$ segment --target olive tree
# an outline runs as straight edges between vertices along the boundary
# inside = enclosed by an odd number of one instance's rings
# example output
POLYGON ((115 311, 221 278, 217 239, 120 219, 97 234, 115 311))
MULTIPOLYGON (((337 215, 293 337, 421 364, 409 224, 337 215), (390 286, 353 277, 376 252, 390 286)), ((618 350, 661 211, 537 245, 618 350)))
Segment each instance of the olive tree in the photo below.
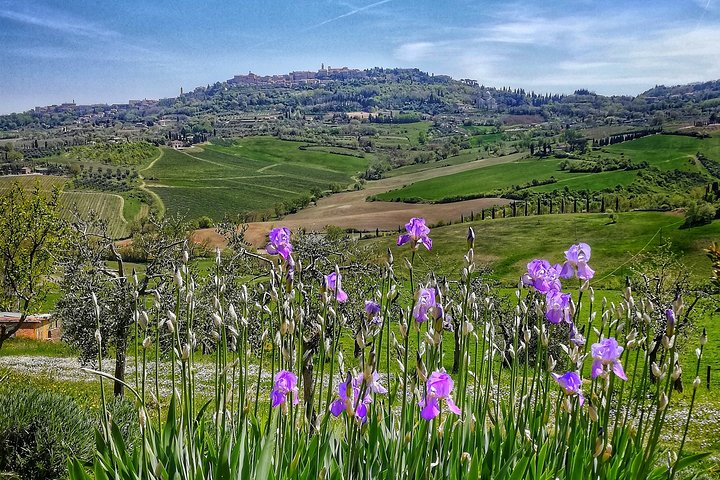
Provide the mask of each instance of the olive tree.
POLYGON ((168 217, 160 219, 151 215, 140 227, 129 243, 122 247, 108 235, 106 223, 90 215, 90 219, 78 219, 74 222, 65 255, 62 261, 64 275, 61 284, 62 295, 57 305, 56 313, 63 322, 63 339, 72 345, 78 346, 82 363, 93 363, 99 353, 105 355, 109 346, 114 347, 115 359, 114 382, 114 392, 117 397, 123 395, 127 353, 139 309, 145 296, 152 294, 170 278, 180 265, 187 234, 184 222, 177 218, 168 217), (140 263, 144 267, 142 272, 128 271, 126 264, 130 260, 140 263), (95 331, 100 332, 102 351, 98 353, 95 331))

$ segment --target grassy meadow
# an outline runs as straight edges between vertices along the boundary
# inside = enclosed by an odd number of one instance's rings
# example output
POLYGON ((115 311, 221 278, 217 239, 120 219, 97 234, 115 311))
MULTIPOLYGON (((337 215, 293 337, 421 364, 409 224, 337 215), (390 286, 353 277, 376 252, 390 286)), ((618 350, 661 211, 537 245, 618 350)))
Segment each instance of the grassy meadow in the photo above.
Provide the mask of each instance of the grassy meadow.
POLYGON ((487 157, 488 153, 483 153, 475 149, 470 149, 468 150, 463 150, 457 155, 451 156, 443 160, 433 162, 412 164, 403 166, 389 171, 384 174, 384 177, 390 178, 402 175, 410 174, 433 169, 448 166, 463 164, 487 157))
POLYGON ((694 137, 677 135, 653 135, 634 140, 604 147, 599 151, 593 152, 592 156, 605 156, 605 153, 617 156, 623 155, 635 162, 647 161, 651 165, 663 170, 695 170, 697 166, 694 159, 698 152, 712 159, 720 160, 720 135, 702 139, 694 137))
MULTIPOLYGON (((607 171, 596 173, 577 173, 560 170, 562 159, 550 158, 544 159, 527 159, 507 164, 486 167, 413 183, 402 188, 377 195, 377 200, 390 201, 408 201, 437 202, 460 197, 491 196, 517 185, 525 185, 533 180, 543 183, 553 177, 557 182, 534 186, 528 185, 527 190, 535 192, 548 192, 561 189, 580 190, 588 189, 597 191, 631 184, 638 175, 638 171, 607 171)), ((630 159, 634 163, 645 162, 661 171, 678 170, 705 172, 704 168, 695 162, 694 155, 699 152, 713 159, 720 159, 720 135, 701 140, 694 137, 671 135, 654 135, 623 143, 612 145, 587 154, 587 159, 616 158, 630 159)))
POLYGON ((371 125, 378 131, 378 140, 380 144, 386 145, 391 147, 397 145, 413 147, 421 147, 420 139, 421 135, 427 138, 429 130, 431 126, 431 122, 424 121, 420 122, 397 124, 383 124, 375 123, 371 125))
MULTIPOLYGON (((694 280, 700 282, 711 277, 711 265, 704 251, 712 242, 720 239, 720 222, 687 229, 680 228, 683 222, 682 217, 662 212, 630 212, 616 214, 616 222, 612 223, 606 214, 572 214, 498 218, 432 228, 433 252, 424 252, 416 266, 421 272, 433 271, 440 274, 454 276, 461 269, 462 259, 457 253, 465 246, 467 228, 472 225, 476 234, 475 258, 478 263, 491 269, 494 277, 507 287, 516 285, 528 262, 534 258, 546 258, 552 262, 562 262, 562 253, 569 245, 579 242, 588 243, 593 249, 592 265, 598 273, 592 283, 598 288, 613 289, 621 288, 634 260, 644 252, 651 252, 659 246, 669 242, 673 250, 687 267, 694 280)), ((366 240, 377 243, 381 251, 393 245, 394 237, 366 240)), ((404 261, 396 259, 396 265, 404 265, 404 261)), ((403 257, 410 257, 404 253, 399 253, 403 257)))

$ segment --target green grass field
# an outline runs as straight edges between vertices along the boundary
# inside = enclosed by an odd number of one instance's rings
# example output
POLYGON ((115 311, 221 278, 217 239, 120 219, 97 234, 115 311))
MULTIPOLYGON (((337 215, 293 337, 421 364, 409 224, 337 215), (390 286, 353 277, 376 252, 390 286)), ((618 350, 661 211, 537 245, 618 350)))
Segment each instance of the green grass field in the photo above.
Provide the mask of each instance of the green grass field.
POLYGON ((417 182, 397 190, 376 195, 377 200, 392 201, 401 201, 409 199, 420 199, 427 202, 433 202, 456 196, 489 193, 497 189, 507 188, 514 184, 522 184, 533 179, 543 180, 553 176, 558 177, 561 172, 558 166, 561 161, 556 159, 540 160, 533 159, 479 168, 417 182))
POLYGON ((378 131, 380 144, 387 146, 395 146, 398 144, 413 147, 420 147, 419 137, 421 132, 427 137, 431 122, 413 122, 415 123, 393 124, 385 124, 373 123, 372 126, 378 131))
POLYGON ((462 128, 470 135, 469 142, 472 147, 477 147, 498 142, 504 139, 504 136, 502 132, 497 132, 495 127, 493 126, 464 125, 462 128))
POLYGON ((192 219, 206 214, 216 220, 222 219, 225 214, 235 214, 241 212, 271 210, 277 203, 311 194, 312 189, 327 190, 336 185, 345 188, 353 181, 353 175, 365 169, 368 159, 316 150, 300 150, 303 144, 266 137, 252 137, 239 140, 229 147, 209 144, 202 147, 179 151, 165 150, 161 159, 143 173, 149 188, 160 196, 168 212, 186 214, 192 219))
POLYGON ((461 164, 466 163, 483 158, 486 158, 489 154, 473 149, 461 151, 459 155, 449 157, 441 161, 424 163, 420 163, 408 165, 391 170, 385 173, 384 177, 389 178, 401 175, 415 173, 441 167, 461 164))
MULTIPOLYGON (((494 195, 515 185, 522 185, 533 180, 544 181, 554 176, 557 182, 531 187, 529 191, 546 192, 568 188, 572 190, 580 190, 589 189, 598 191, 610 188, 629 185, 638 175, 638 171, 609 171, 597 173, 575 173, 559 170, 560 160, 551 158, 543 160, 523 160, 508 164, 480 167, 476 170, 468 171, 418 182, 400 189, 377 195, 377 199, 388 201, 403 201, 411 199, 427 202, 437 202, 451 198, 494 195)), ((599 158, 629 158, 635 163, 646 161, 649 165, 662 170, 684 170, 705 171, 692 159, 698 151, 713 159, 720 159, 720 136, 703 139, 673 135, 656 135, 606 147, 588 154, 588 159, 599 158)))
POLYGON ((674 135, 653 135, 631 141, 604 147, 600 152, 606 151, 611 154, 618 155, 623 154, 634 162, 646 161, 651 165, 663 170, 692 170, 696 168, 694 160, 696 153, 700 152, 709 158, 720 161, 720 135, 704 139, 699 139, 694 137, 674 135))
MULTIPOLYGON (((720 240, 720 220, 701 227, 682 229, 683 217, 657 212, 630 212, 619 214, 616 224, 609 223, 607 214, 573 214, 499 218, 435 228, 431 232, 434 247, 432 252, 421 251, 416 260, 415 266, 421 274, 432 271, 442 275, 456 276, 462 265, 462 255, 466 250, 466 233, 468 226, 472 226, 476 234, 475 256, 478 263, 491 267, 494 277, 507 286, 516 285, 528 262, 534 258, 545 258, 554 263, 563 261, 563 253, 572 243, 587 242, 593 249, 591 265, 597 272, 593 283, 599 288, 620 289, 635 257, 643 252, 650 251, 667 241, 671 242, 673 251, 679 254, 694 280, 703 281, 711 276, 711 265, 703 251, 711 242, 720 240)), ((393 236, 369 241, 378 243, 383 252, 389 245, 395 253, 395 262, 401 269, 405 262, 400 257, 409 257, 408 249, 395 249, 393 236)))

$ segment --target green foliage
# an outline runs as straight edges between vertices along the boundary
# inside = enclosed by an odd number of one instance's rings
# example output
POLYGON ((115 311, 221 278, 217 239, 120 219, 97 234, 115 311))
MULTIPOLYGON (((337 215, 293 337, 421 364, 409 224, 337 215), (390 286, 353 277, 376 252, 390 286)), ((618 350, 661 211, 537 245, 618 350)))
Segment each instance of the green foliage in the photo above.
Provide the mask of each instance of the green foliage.
MULTIPOLYGON (((232 273, 218 259, 214 292, 215 374, 212 399, 198 407, 194 350, 189 346, 195 337, 195 294, 185 297, 187 304, 176 305, 169 330, 174 357, 173 392, 166 414, 156 423, 147 418, 151 408, 145 374, 136 379, 134 392, 139 404, 139 422, 143 427, 141 445, 130 448, 113 421, 102 424, 92 469, 96 478, 137 479, 152 473, 162 478, 273 478, 434 479, 487 478, 504 479, 597 478, 606 480, 671 479, 709 455, 684 452, 685 433, 676 456, 666 463, 659 441, 668 419, 666 405, 655 406, 674 397, 673 381, 651 383, 648 354, 656 334, 662 336, 668 331, 659 306, 647 297, 632 296, 629 290, 611 311, 590 297, 590 310, 608 317, 600 324, 575 310, 572 320, 589 332, 586 345, 560 347, 567 337, 567 326, 545 323, 542 298, 536 291, 520 292, 511 304, 501 299, 476 276, 472 252, 468 252, 462 277, 451 284, 433 286, 443 293, 443 304, 455 303, 453 320, 462 326, 452 348, 444 342, 442 316, 408 328, 415 294, 413 268, 417 251, 409 262, 409 288, 401 294, 406 279, 396 278, 390 262, 377 276, 364 278, 371 293, 379 289, 380 321, 374 325, 365 320, 351 326, 339 321, 340 315, 363 316, 360 304, 348 309, 319 283, 315 272, 297 271, 295 281, 286 279, 286 262, 265 266, 273 271, 258 284, 242 285, 240 297, 233 297, 232 273), (614 360, 623 363, 628 380, 620 380, 608 365, 600 376, 577 386, 587 395, 582 406, 576 393, 560 388, 550 373, 568 370, 589 378, 589 344, 613 335, 624 348, 614 360), (275 388, 288 397, 273 410, 264 402, 273 387, 261 369, 270 356, 270 375, 281 369, 296 372, 303 403, 292 402, 294 384, 283 383, 275 388), (423 385, 430 371, 439 372, 449 348, 458 349, 461 364, 445 394, 423 385), (347 369, 339 348, 343 335, 354 341, 359 375, 347 369), (431 422, 420 417, 421 406, 440 396, 439 412, 431 422), (375 370, 388 391, 370 391, 375 370), (339 397, 342 407, 336 420, 330 413, 330 403, 339 397), (336 388, 335 380, 355 377, 356 385, 336 388), (267 290, 277 294, 277 300, 258 305, 267 290), (291 324, 291 312, 305 312, 297 325, 291 324), (658 327, 641 319, 652 315, 663 323, 658 327), (360 398, 367 406, 367 415, 355 409, 360 398), (450 412, 450 394, 459 407, 459 413, 450 412), (258 331, 276 331, 272 341, 258 331), (307 319, 312 318, 329 329, 319 329, 307 319), (647 412, 642 422, 632 412, 647 412), (399 371, 391 369, 391 360, 400 364, 399 371), (523 307, 537 302, 541 310, 523 307), (560 366, 547 356, 556 353, 560 366), (341 391, 354 403, 343 402, 341 391)), ((196 284, 188 270, 157 301, 181 299, 181 289, 196 284)), ((675 368, 676 343, 666 341, 657 362, 667 374, 675 368)), ((139 327, 150 341, 161 336, 156 317, 139 327)), ((79 461, 71 462, 70 480, 88 479, 79 461)), ((303 237, 302 242, 321 243, 322 236, 303 237)), ((702 344, 694 366, 698 371, 703 352, 702 344)), ((315 265, 315 261, 298 257, 300 262, 315 265)), ((686 420, 692 419, 694 396, 686 420)), ((152 317, 166 316, 155 308, 152 317)), ((144 360, 142 371, 152 371, 144 360)))
MULTIPOLYGON (((17 473, 25 480, 48 480, 66 478, 67 457, 75 457, 85 461, 91 460, 95 441, 94 431, 99 425, 98 413, 80 405, 72 398, 29 383, 15 383, 18 379, 14 377, 5 377, 0 383, 0 436, 0 471, 9 471, 17 473)), ((138 433, 134 409, 129 402, 116 401, 107 405, 125 438, 133 442, 138 433)))
POLYGON ((0 470, 18 473, 25 479, 62 479, 66 470, 66 457, 72 456, 87 460, 92 457, 95 424, 93 416, 86 410, 80 408, 73 400, 58 394, 46 392, 33 387, 9 388, 3 384, 0 388, 0 408, 4 414, 0 416, 0 470))
POLYGON ((648 167, 647 161, 636 164, 627 159, 604 158, 597 161, 569 160, 562 161, 559 167, 563 170, 573 173, 599 173, 604 171, 625 170, 636 170, 648 167))
POLYGON ((158 152, 157 147, 145 142, 133 142, 131 143, 104 143, 92 145, 78 146, 72 147, 67 155, 70 158, 83 162, 101 162, 106 164, 119 165, 139 165, 144 163, 157 156, 158 152))
MULTIPOLYGON (((49 480, 66 478, 68 457, 74 457, 84 461, 92 460, 95 440, 94 433, 99 424, 98 413, 80 405, 70 397, 30 384, 13 382, 18 379, 4 379, 0 384, 0 471, 9 471, 19 474, 23 480, 49 480)), ((126 440, 133 444, 138 433, 133 405, 128 402, 110 402, 108 407, 126 440)))
POLYGON ((201 229, 204 229, 211 228, 214 224, 213 220, 210 217, 206 216, 201 216, 197 221, 197 227, 201 229))
POLYGON ((685 219, 683 226, 687 228, 704 225, 711 223, 715 217, 716 213, 716 210, 714 206, 705 202, 693 202, 686 208, 685 219))
MULTIPOLYGON (((59 190, 55 189, 52 193, 41 191, 39 184, 33 191, 27 191, 19 184, 14 184, 0 199, 0 310, 9 311, 18 311, 25 315, 34 313, 43 300, 49 288, 46 278, 52 271, 55 261, 64 244, 64 225, 59 216, 59 190)), ((0 345, 18 329, 21 323, 0 326, 0 345)))
POLYGON ((716 160, 706 157, 703 153, 698 153, 696 157, 697 157, 698 161, 702 164, 711 175, 716 178, 720 178, 720 162, 716 160))

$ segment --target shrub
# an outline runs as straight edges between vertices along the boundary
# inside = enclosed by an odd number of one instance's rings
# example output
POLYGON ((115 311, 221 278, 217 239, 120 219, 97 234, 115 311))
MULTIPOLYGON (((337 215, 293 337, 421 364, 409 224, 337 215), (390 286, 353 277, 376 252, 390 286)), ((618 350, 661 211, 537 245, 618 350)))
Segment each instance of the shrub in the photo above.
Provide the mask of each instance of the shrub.
MULTIPOLYGON (((49 392, 31 384, 15 384, 0 386, 0 465, 0 471, 12 471, 25 480, 49 480, 66 477, 67 471, 67 458, 75 457, 85 461, 92 459, 95 442, 95 429, 100 424, 98 413, 80 405, 71 397, 53 392, 49 392)), ((117 400, 108 405, 113 419, 126 439, 131 443, 137 437, 136 414, 131 402, 117 400)))
POLYGON ((61 394, 46 392, 32 386, 23 385, 18 388, 3 387, 0 394, 0 471, 8 470, 17 473, 24 479, 51 479, 60 478, 65 475, 67 457, 71 455, 83 459, 91 459, 93 450, 95 419, 91 412, 78 406, 74 400, 61 394))
POLYGON ((211 228, 214 224, 213 219, 207 216, 201 216, 197 221, 198 228, 202 229, 211 228))
POLYGON ((709 224, 715 217, 716 211, 715 207, 710 204, 702 202, 698 203, 694 202, 687 208, 685 215, 685 220, 683 227, 687 228, 709 224))

